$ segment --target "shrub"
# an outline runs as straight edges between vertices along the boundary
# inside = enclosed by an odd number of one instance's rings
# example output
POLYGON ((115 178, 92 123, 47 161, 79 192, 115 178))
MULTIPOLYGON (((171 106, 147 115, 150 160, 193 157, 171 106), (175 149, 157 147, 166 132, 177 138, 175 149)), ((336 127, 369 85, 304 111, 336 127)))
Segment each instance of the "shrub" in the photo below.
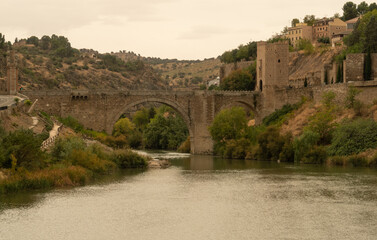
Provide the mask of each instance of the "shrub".
POLYGON ((305 130, 303 134, 299 137, 295 139, 293 143, 294 153, 294 161, 296 162, 300 162, 310 150, 311 148, 317 144, 321 136, 317 133, 313 132, 309 130, 305 130))
POLYGON ((285 138, 280 135, 279 130, 278 128, 270 126, 266 130, 266 131, 260 134, 257 139, 258 139, 259 146, 258 153, 258 158, 261 160, 277 160, 279 159, 279 155, 285 143, 285 138))
POLYGON ((71 159, 69 158, 71 154, 74 150, 83 150, 87 147, 86 146, 83 140, 79 138, 75 137, 71 137, 67 138, 58 138, 55 142, 55 144, 52 150, 52 155, 54 162, 59 162, 66 161, 70 162, 71 159))
POLYGON ((245 138, 241 138, 241 139, 234 140, 236 139, 229 140, 226 144, 223 156, 227 158, 238 159, 245 159, 246 156, 251 144, 249 140, 245 138))
POLYGON ((329 158, 329 163, 333 165, 342 166, 346 166, 347 164, 347 158, 343 156, 333 156, 329 158))
POLYGON ((332 142, 328 150, 330 155, 348 155, 357 154, 366 150, 370 148, 377 148, 377 123, 370 119, 358 119, 353 121, 345 121, 338 126, 335 130, 333 136, 332 142))
POLYGON ((40 147, 42 142, 42 138, 34 135, 34 134, 31 130, 27 130, 21 129, 10 133, 3 138, 2 143, 4 153, 3 163, 0 162, 4 168, 12 168, 12 161, 10 156, 13 155, 17 162, 17 167, 23 167, 27 169, 38 169, 44 166, 45 154, 41 151, 40 147))
POLYGON ((348 163, 352 164, 352 166, 357 167, 364 167, 368 166, 368 161, 365 157, 358 155, 352 155, 348 157, 347 160, 348 163))
POLYGON ((324 147, 322 146, 315 146, 306 153, 305 154, 302 160, 304 163, 315 164, 321 164, 326 162, 327 157, 327 153, 324 147))
POLYGON ((293 111, 298 109, 303 103, 304 101, 300 102, 302 103, 294 104, 295 105, 287 104, 282 107, 282 108, 277 110, 263 119, 263 124, 267 126, 269 126, 273 124, 281 123, 289 113, 293 112, 293 111))
POLYGON ((284 144, 281 151, 279 155, 279 160, 283 162, 293 162, 294 160, 294 151, 292 139, 292 134, 287 134, 284 138, 284 144))
POLYGON ((112 159, 119 167, 123 169, 130 168, 145 168, 148 164, 148 158, 140 155, 130 150, 119 150, 114 152, 112 159))
POLYGON ((185 153, 190 153, 190 136, 188 136, 186 140, 182 143, 178 149, 178 152, 185 153))
POLYGON ((114 169, 116 166, 113 162, 99 158, 97 155, 87 150, 73 150, 69 157, 73 165, 76 165, 81 166, 92 171, 96 173, 103 173, 114 169))
POLYGON ((83 125, 79 123, 79 121, 71 116, 69 116, 65 118, 59 118, 59 121, 64 124, 64 125, 73 129, 74 131, 79 132, 83 130, 84 129, 83 125))
POLYGON ((334 118, 334 117, 331 110, 326 109, 318 112, 314 115, 310 117, 308 125, 306 128, 307 129, 313 132, 318 133, 320 138, 319 141, 320 144, 325 145, 330 144, 332 136, 333 131, 336 125, 337 124, 333 122, 334 118))
POLYGON ((361 91, 358 89, 354 87, 349 87, 348 91, 347 92, 346 101, 345 103, 346 107, 350 109, 355 107, 355 104, 359 101, 356 98, 356 97, 361 91))
POLYGON ((232 72, 225 78, 221 81, 220 86, 221 90, 246 90, 253 91, 255 88, 255 81, 254 77, 250 74, 248 70, 244 70, 240 69, 232 72))

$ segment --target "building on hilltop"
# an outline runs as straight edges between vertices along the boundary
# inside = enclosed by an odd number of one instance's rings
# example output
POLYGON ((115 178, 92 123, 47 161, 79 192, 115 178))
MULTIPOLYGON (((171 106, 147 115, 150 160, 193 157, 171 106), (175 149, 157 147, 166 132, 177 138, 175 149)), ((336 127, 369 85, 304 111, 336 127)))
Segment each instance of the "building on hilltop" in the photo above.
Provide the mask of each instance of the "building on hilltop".
POLYGON ((299 42, 301 39, 305 39, 311 41, 312 41, 312 26, 309 26, 305 23, 297 23, 295 27, 291 27, 287 29, 289 30, 285 33, 284 37, 290 40, 290 44, 295 47, 296 47, 299 42))
POLYGON ((12 51, 8 53, 7 62, 7 74, 6 78, 0 79, 0 94, 3 95, 15 95, 17 94, 18 86, 18 73, 16 60, 15 56, 14 51, 12 51))
POLYGON ((347 29, 347 23, 346 23, 338 18, 331 19, 327 18, 322 18, 324 19, 317 20, 314 22, 313 27, 313 41, 317 43, 318 39, 324 38, 328 38, 330 41, 333 37, 333 36, 341 33, 346 31, 347 29))
POLYGON ((358 17, 351 19, 347 21, 346 22, 347 26, 347 30, 349 30, 353 31, 356 25, 356 24, 360 18, 361 17, 358 17))

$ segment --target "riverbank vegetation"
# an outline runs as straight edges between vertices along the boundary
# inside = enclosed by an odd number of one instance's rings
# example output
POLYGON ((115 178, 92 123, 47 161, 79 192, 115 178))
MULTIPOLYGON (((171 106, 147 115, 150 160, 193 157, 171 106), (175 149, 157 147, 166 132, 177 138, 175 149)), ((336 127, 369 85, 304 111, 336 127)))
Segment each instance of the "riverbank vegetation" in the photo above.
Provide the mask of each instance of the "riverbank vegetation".
POLYGON ((140 110, 134 113, 131 120, 123 115, 114 126, 113 133, 109 135, 103 132, 98 132, 86 129, 75 119, 71 117, 64 118, 60 118, 60 120, 63 124, 72 128, 77 132, 94 139, 110 147, 118 149, 120 148, 129 147, 136 149, 151 149, 174 150, 178 150, 184 152, 190 152, 189 132, 185 122, 181 116, 174 110, 167 106, 163 105, 157 108, 152 107, 148 108, 144 107, 140 110))
POLYGON ((41 150, 41 144, 43 140, 42 135, 36 135, 30 130, 19 129, 13 132, 6 132, 0 127, 0 194, 14 192, 22 190, 43 189, 57 187, 62 187, 83 185, 103 175, 110 174, 120 169, 135 168, 145 168, 148 163, 148 159, 135 153, 130 150, 125 149, 121 149, 114 151, 99 144, 87 144, 81 137, 75 136, 70 136, 58 138, 53 147, 48 151, 41 150))
POLYGON ((227 158, 249 159, 269 161, 280 161, 313 164, 328 164, 332 165, 373 167, 377 166, 377 124, 376 120, 377 112, 377 104, 366 106, 357 99, 358 90, 350 88, 345 102, 341 104, 335 102, 336 96, 334 92, 328 92, 323 95, 321 104, 315 104, 311 101, 304 99, 299 103, 294 105, 287 105, 263 119, 263 124, 256 126, 248 126, 248 119, 244 110, 238 107, 222 111, 216 117, 209 129, 215 143, 214 149, 215 153, 227 158))

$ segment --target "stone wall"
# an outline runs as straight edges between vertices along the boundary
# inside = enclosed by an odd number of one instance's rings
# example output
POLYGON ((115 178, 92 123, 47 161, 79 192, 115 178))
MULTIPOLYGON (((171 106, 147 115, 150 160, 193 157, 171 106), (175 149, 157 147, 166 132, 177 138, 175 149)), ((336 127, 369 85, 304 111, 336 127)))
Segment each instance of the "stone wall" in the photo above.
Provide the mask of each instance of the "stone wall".
POLYGON ((225 108, 237 105, 245 107, 248 110, 253 110, 257 116, 261 107, 257 105, 257 101, 258 94, 254 92, 232 92, 210 91, 126 91, 122 92, 114 91, 87 91, 83 92, 73 91, 49 91, 29 92, 25 91, 24 94, 28 96, 32 101, 38 99, 37 110, 42 110, 51 114, 64 117, 71 116, 77 119, 87 128, 111 133, 114 125, 121 115, 136 106, 143 103, 152 102, 168 105, 177 111, 182 116, 188 127, 190 135, 192 153, 199 154, 207 154, 212 153, 213 143, 208 128, 217 113, 225 108))
POLYGON ((6 79, 2 78, 0 78, 0 95, 6 95, 7 93, 7 86, 6 79))
POLYGON ((363 81, 364 79, 363 75, 364 71, 364 58, 365 58, 364 54, 348 54, 346 58, 346 60, 344 60, 344 78, 345 82, 358 81, 363 81))

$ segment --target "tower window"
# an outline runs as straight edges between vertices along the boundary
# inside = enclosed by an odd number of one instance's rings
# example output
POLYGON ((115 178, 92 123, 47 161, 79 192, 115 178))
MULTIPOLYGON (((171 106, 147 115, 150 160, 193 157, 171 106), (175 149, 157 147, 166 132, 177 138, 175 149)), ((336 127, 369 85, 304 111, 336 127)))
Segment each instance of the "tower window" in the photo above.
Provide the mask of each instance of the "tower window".
POLYGON ((280 59, 278 59, 278 63, 280 63, 280 59))

